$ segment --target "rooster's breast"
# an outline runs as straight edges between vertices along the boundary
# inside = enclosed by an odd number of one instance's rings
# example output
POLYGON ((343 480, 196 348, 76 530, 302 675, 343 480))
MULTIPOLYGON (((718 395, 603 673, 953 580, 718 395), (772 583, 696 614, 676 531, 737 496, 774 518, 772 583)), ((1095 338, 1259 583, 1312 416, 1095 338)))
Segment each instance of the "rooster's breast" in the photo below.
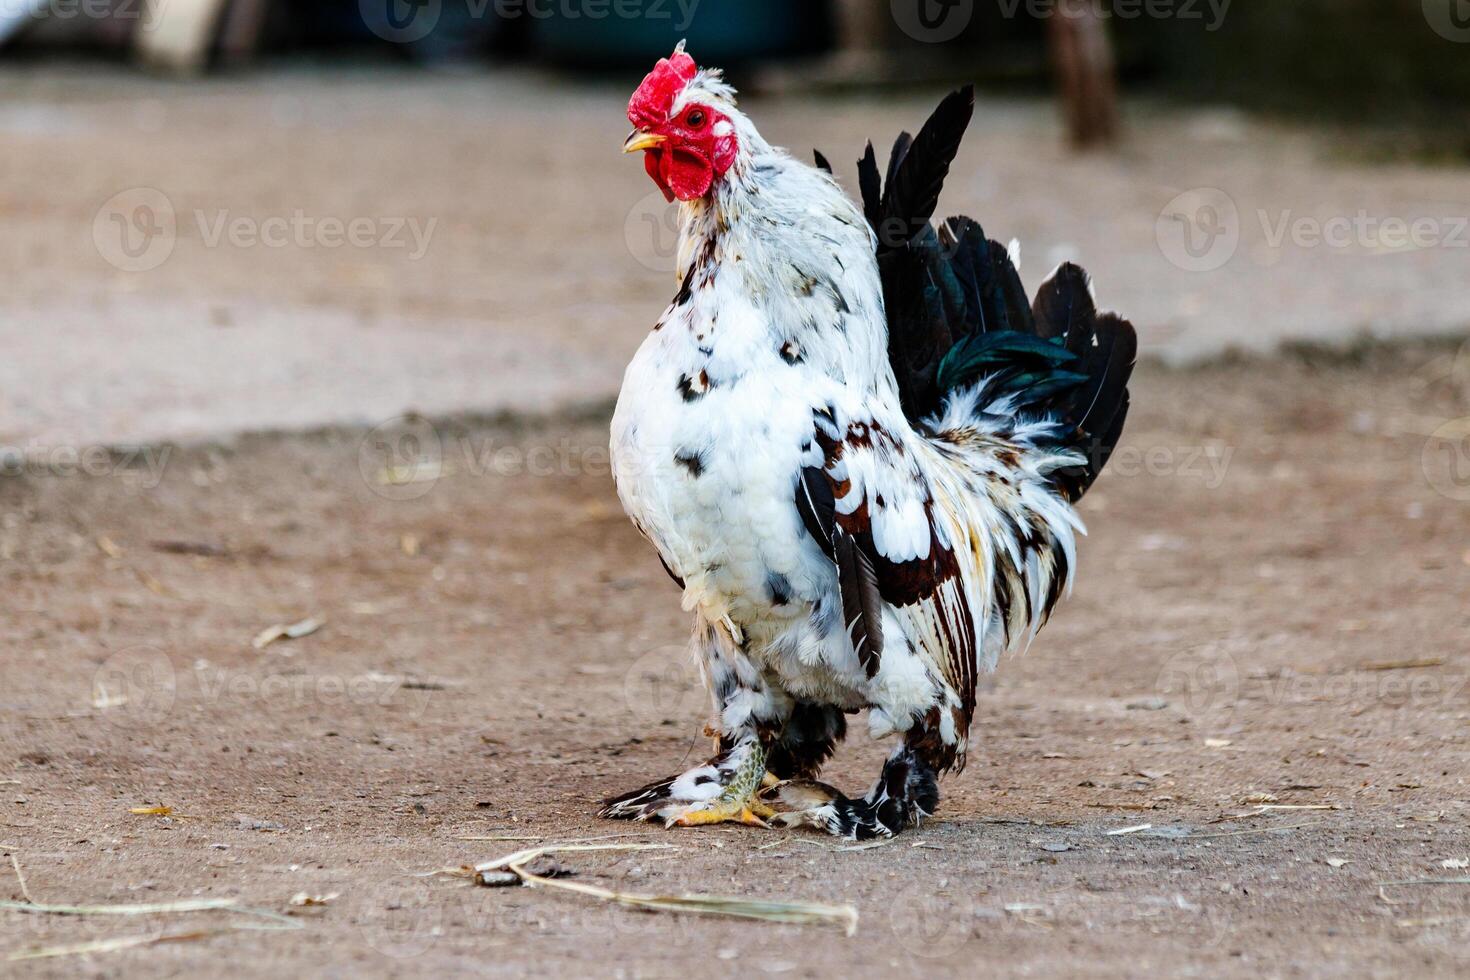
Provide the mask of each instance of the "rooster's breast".
POLYGON ((803 528, 794 495, 797 477, 812 455, 812 411, 821 386, 772 352, 768 359, 759 350, 742 348, 723 358, 700 353, 700 324, 673 317, 650 335, 629 367, 612 425, 612 461, 620 498, 633 521, 656 546, 669 569, 686 584, 686 605, 697 605, 713 617, 728 615, 743 626, 810 615, 812 602, 836 586, 830 563, 803 528))

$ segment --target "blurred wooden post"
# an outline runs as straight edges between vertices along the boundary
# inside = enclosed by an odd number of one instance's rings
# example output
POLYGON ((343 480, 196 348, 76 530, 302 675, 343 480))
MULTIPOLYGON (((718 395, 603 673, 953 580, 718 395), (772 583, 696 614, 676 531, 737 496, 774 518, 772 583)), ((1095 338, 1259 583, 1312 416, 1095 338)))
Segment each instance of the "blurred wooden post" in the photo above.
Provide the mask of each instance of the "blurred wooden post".
POLYGON ((884 47, 888 6, 884 0, 837 0, 836 7, 838 22, 838 50, 841 55, 872 52, 884 47))
POLYGON ((1048 21, 1048 29, 1055 71, 1072 144, 1080 149, 1110 144, 1116 140, 1118 129, 1116 67, 1106 23, 1100 18, 1092 0, 1059 0, 1048 21))
POLYGON ((179 74, 197 74, 206 68, 219 25, 230 0, 148 0, 146 19, 134 36, 134 47, 139 58, 147 67, 179 74))
POLYGON ((219 41, 221 63, 231 66, 241 66, 253 60, 258 50, 262 33, 269 14, 272 0, 233 0, 225 13, 219 41))

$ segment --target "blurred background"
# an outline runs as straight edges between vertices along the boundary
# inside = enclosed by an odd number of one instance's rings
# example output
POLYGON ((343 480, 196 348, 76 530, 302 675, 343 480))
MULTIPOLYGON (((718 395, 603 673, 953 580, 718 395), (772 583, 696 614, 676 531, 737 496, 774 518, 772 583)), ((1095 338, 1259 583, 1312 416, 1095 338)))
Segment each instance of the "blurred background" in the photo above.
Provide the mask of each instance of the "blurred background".
MULTIPOLYGON (((0 956, 89 956, 90 976, 349 975, 579 975, 688 976, 691 950, 717 951, 751 973, 972 976, 979 961, 1005 975, 1258 977, 1288 962, 1313 975, 1470 976, 1470 657, 1470 0, 0 0, 0 906, 0 956), (525 840, 602 839, 593 801, 700 758, 707 705, 675 587, 618 506, 608 462, 608 418, 627 363, 675 291, 675 213, 623 145, 629 94, 681 37, 700 64, 725 67, 762 134, 806 160, 819 148, 849 190, 866 140, 885 151, 959 83, 979 83, 975 120, 940 205, 1020 244, 1029 289, 1065 259, 1091 271, 1100 303, 1130 317, 1143 344, 1124 441, 1079 510, 1089 527, 1076 592, 1032 647, 987 681, 969 770, 946 782, 944 807, 916 841, 856 854, 723 831, 666 855, 567 859, 574 872, 644 893, 698 892, 855 903, 861 934, 638 914, 532 889, 474 889, 422 873, 484 860, 525 840), (88 905, 208 897, 301 916, 296 932, 203 929, 169 916, 84 918, 13 913, 29 898, 88 905)), ((834 786, 867 786, 885 749, 855 735, 829 770, 834 786)))
POLYGON ((618 156, 625 100, 652 62, 685 36, 701 64, 726 66, 766 136, 804 157, 819 146, 848 181, 865 139, 885 146, 901 128, 915 128, 947 87, 972 78, 981 84, 981 108, 943 207, 979 217, 994 237, 1021 239, 1030 283, 1062 259, 1078 259, 1096 274, 1104 301, 1132 315, 1151 355, 1182 362, 1289 341, 1327 342, 1460 331, 1470 324, 1470 230, 1470 15, 1463 0, 1358 0, 1245 6, 1210 0, 482 0, 0 0, 0 134, 6 149, 0 196, 7 275, 0 285, 0 438, 74 441, 205 437, 220 432, 381 419, 402 411, 538 410, 610 398, 628 355, 664 301, 673 264, 673 216, 637 166, 618 156))

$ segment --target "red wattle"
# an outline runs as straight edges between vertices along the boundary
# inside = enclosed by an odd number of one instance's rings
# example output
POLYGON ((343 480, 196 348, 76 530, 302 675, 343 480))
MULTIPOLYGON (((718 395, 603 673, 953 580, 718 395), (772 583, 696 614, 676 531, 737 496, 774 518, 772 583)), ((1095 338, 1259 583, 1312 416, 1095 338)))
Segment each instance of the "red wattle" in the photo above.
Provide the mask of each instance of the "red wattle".
POLYGON ((711 163, 697 154, 683 149, 663 153, 660 169, 662 178, 661 185, 682 201, 698 200, 708 194, 715 178, 711 163))
POLYGON ((662 152, 654 150, 645 151, 645 168, 648 174, 658 186, 665 197, 667 202, 671 203, 676 199, 672 189, 663 177, 661 163, 662 152))

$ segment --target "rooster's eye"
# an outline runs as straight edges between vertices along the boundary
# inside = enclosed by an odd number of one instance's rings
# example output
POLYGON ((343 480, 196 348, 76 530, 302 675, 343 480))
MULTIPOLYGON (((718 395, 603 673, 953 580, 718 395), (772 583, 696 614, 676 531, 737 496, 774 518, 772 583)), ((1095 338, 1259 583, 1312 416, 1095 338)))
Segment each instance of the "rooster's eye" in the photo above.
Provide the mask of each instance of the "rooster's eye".
POLYGON ((706 117, 703 111, 696 109, 689 112, 685 120, 689 126, 696 128, 700 127, 704 124, 706 117))

